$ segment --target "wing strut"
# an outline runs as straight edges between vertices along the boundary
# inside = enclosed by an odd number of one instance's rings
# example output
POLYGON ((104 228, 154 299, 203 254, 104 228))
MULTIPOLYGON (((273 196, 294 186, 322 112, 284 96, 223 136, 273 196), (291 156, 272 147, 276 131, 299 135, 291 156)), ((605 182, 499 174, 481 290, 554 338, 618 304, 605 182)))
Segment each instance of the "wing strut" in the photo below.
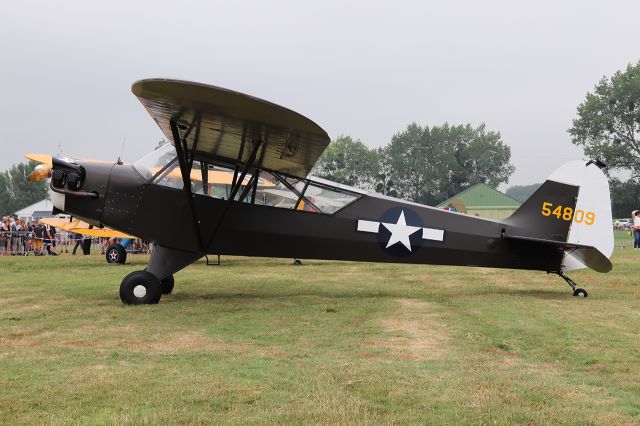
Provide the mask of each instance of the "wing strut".
MULTIPOLYGON (((299 197, 293 209, 294 210, 298 210, 299 207, 301 202, 303 201, 303 195, 299 195, 299 197)), ((306 191, 309 185, 309 180, 306 180, 305 185, 302 190, 300 194, 305 194, 306 191)))
MULTIPOLYGON (((198 141, 196 137, 193 146, 193 151, 190 158, 187 158, 186 138, 181 138, 177 123, 173 118, 170 122, 174 144, 177 154, 179 164, 183 181, 184 191, 188 199, 188 202, 192 217, 194 229, 198 244, 199 252, 202 253, 205 251, 203 246, 197 214, 194 203, 194 196, 191 189, 191 182, 190 175, 193 164, 193 160, 198 141)), ((200 130, 196 130, 196 134, 197 136, 200 130)))
MULTIPOLYGON (((253 145, 253 147, 249 157, 237 181, 234 174, 234 180, 231 191, 218 221, 205 247, 208 248, 212 243, 224 220, 226 215, 238 192, 248 172, 254 165, 258 151, 262 144, 262 140, 256 140, 253 145)), ((237 175, 238 168, 236 168, 236 173, 237 175)), ((252 179, 257 178, 253 175, 252 179)), ((248 188, 251 185, 247 185, 248 188)))

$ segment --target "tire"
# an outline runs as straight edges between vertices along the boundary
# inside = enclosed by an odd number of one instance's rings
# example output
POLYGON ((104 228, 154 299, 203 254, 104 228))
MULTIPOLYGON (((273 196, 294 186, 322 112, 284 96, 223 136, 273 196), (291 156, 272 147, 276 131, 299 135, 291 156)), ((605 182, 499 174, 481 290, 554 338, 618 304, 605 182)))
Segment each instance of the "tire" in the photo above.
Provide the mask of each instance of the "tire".
POLYGON ((581 288, 574 289, 573 296, 586 298, 588 295, 587 291, 581 288))
POLYGON ((171 294, 174 287, 174 278, 172 274, 161 281, 161 290, 164 295, 171 294))
POLYGON ((112 264, 124 264, 126 261, 127 253, 123 246, 117 243, 111 245, 107 248, 105 256, 107 263, 112 264))
POLYGON ((123 280, 120 287, 120 297, 123 303, 128 305, 151 304, 157 304, 162 296, 161 282, 156 276, 149 272, 143 270, 141 271, 135 271, 127 275, 123 280))
POLYGON ((295 259, 293 264, 295 265, 293 266, 302 266, 302 263, 300 259, 295 259))

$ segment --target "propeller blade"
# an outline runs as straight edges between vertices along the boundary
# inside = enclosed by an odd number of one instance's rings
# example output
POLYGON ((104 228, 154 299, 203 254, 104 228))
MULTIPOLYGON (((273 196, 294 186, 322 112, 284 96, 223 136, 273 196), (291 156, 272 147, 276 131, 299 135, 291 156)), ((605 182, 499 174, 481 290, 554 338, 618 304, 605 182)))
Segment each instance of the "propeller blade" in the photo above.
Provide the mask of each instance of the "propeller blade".
POLYGON ((38 162, 42 164, 47 165, 50 167, 52 166, 52 156, 48 154, 28 153, 29 154, 25 154, 25 158, 38 162))

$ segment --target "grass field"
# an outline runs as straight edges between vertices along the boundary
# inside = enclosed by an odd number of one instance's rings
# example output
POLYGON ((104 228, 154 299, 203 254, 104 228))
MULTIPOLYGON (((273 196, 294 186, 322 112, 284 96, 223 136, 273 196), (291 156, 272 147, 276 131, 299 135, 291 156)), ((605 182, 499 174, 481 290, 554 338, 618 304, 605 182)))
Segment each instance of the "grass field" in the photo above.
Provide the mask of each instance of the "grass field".
POLYGON ((291 260, 223 258, 223 266, 207 266, 201 261, 176 274, 176 291, 154 306, 122 306, 117 289, 125 273, 145 267, 146 256, 131 256, 127 266, 107 266, 102 256, 0 257, 0 424, 27 423, 269 423, 430 423, 639 424, 640 415, 640 251, 616 250, 612 273, 578 272, 571 276, 591 293, 588 299, 573 298, 569 287, 558 277, 535 272, 464 268, 307 261, 300 267, 290 266, 291 260))

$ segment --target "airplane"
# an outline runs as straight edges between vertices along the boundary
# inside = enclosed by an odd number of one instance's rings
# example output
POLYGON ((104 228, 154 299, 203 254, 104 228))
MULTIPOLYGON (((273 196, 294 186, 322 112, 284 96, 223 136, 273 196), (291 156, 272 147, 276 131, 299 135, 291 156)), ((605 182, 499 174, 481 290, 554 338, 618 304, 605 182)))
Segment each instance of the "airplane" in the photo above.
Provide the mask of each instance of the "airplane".
POLYGON ((588 294, 565 273, 587 267, 602 273, 612 270, 613 237, 609 188, 601 161, 572 161, 559 168, 507 219, 496 221, 423 205, 308 176, 312 168, 331 140, 325 131, 313 121, 293 111, 267 101, 215 86, 170 79, 146 79, 134 83, 131 90, 170 141, 132 164, 95 162, 54 156, 50 170, 39 172, 50 179, 54 211, 65 212, 99 228, 106 226, 156 243, 145 270, 134 271, 122 279, 119 293, 123 304, 156 304, 174 283, 174 274, 207 254, 468 266, 533 270, 560 275, 573 289, 573 295, 586 298, 588 294), (209 184, 209 171, 226 171, 231 177, 230 191, 212 191, 209 184), (167 176, 180 176, 180 182, 167 176), (258 182, 270 182, 266 188, 258 182))
POLYGON ((76 218, 67 218, 54 217, 50 218, 41 218, 40 222, 62 230, 89 237, 105 238, 118 240, 110 244, 105 251, 106 262, 110 264, 125 264, 127 257, 127 249, 131 243, 136 237, 107 227, 97 228, 87 223, 76 218))

